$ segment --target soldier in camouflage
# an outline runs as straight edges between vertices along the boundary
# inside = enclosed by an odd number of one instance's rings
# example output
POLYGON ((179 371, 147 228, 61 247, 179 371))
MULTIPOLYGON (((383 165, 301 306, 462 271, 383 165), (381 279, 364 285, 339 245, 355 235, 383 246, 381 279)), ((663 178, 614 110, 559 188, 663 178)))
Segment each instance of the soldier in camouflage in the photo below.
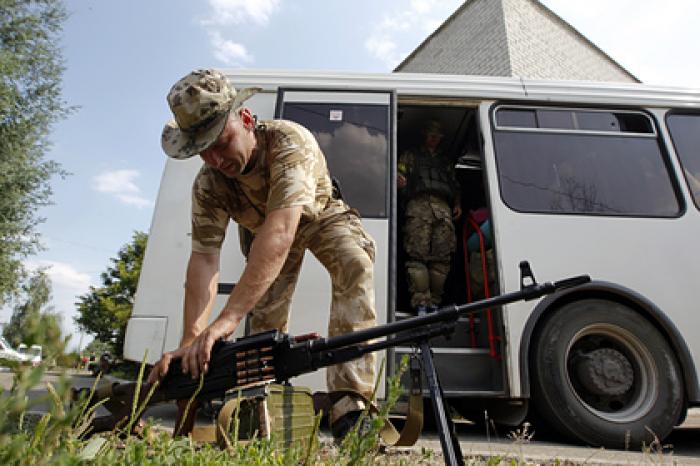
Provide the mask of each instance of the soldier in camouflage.
MULTIPOLYGON (((215 340, 231 335, 249 311, 252 333, 273 329, 287 331, 290 303, 305 252, 309 250, 328 269, 332 284, 332 299, 328 335, 332 336, 376 326, 373 281, 374 241, 365 231, 355 211, 334 195, 325 158, 312 134, 305 128, 291 121, 277 120, 258 122, 240 103, 253 92, 246 90, 237 93, 222 74, 213 70, 197 70, 177 82, 167 97, 175 118, 164 129, 162 143, 165 152, 173 158, 182 159, 198 154, 205 161, 192 186, 192 251, 188 265, 184 311, 184 333, 179 350, 165 354, 148 377, 153 382, 165 374, 171 359, 181 357, 183 369, 194 377, 207 370, 211 348, 215 340), (207 325, 218 283, 219 253, 230 219, 254 235, 249 247, 247 264, 225 307, 211 325, 207 325)), ((373 389, 375 360, 372 354, 327 369, 327 384, 335 402, 330 414, 334 433, 341 437, 353 425, 373 389)))
POLYGON ((423 132, 425 142, 420 148, 403 153, 399 158, 398 171, 398 183, 400 194, 406 202, 405 214, 406 218, 403 228, 406 257, 406 268, 412 307, 425 306, 440 306, 445 282, 450 268, 451 256, 455 249, 456 242, 453 221, 461 216, 459 185, 456 180, 453 163, 439 148, 443 135, 442 127, 439 121, 433 120, 428 122, 423 132))

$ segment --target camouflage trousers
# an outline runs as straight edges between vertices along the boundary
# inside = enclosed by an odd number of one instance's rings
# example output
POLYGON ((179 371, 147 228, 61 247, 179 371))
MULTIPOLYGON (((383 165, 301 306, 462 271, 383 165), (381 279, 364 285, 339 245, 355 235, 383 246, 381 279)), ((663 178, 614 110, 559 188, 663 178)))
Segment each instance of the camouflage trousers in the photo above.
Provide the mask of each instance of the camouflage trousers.
POLYGON ((412 307, 423 305, 440 305, 445 282, 450 269, 451 258, 456 246, 455 230, 452 220, 452 211, 448 203, 438 197, 430 195, 425 195, 409 200, 406 209, 406 219, 403 227, 404 239, 404 249, 406 253, 406 268, 412 307))
MULTIPOLYGON (((299 274, 305 250, 309 249, 327 270, 331 278, 332 294, 328 335, 335 336, 376 326, 374 299, 373 266, 375 251, 374 241, 365 231, 358 216, 347 213, 301 226, 280 273, 250 314, 249 319, 251 333, 274 329, 287 331, 291 299, 299 274)), ((329 392, 354 392, 367 399, 371 398, 375 377, 375 354, 369 354, 359 359, 327 368, 326 377, 329 392)), ((343 404, 333 408, 331 423, 347 412, 364 408, 364 403, 356 397, 342 397, 343 404)))

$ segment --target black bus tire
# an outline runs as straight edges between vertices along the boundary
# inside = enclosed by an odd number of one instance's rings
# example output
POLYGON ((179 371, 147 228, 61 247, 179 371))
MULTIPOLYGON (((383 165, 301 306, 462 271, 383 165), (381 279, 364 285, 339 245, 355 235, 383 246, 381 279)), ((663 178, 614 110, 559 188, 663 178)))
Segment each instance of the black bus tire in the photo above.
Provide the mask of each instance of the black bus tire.
POLYGON ((648 445, 657 438, 662 441, 678 422, 684 410, 684 390, 679 365, 668 342, 649 321, 625 305, 601 299, 588 299, 567 304, 547 317, 535 335, 530 356, 533 404, 539 416, 567 437, 596 446, 637 450, 644 444, 648 445))

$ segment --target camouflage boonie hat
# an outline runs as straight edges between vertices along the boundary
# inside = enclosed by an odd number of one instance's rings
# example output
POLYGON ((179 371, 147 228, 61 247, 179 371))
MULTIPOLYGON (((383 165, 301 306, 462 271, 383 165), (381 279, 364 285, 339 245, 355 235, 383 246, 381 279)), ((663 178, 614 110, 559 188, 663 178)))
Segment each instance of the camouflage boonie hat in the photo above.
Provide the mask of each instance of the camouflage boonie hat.
POLYGON ((441 122, 438 120, 429 120, 425 126, 423 130, 424 134, 428 135, 433 134, 441 136, 444 136, 443 128, 441 122))
POLYGON ((248 98, 262 89, 256 88, 249 88, 237 93, 234 87, 229 84, 225 76, 220 71, 209 69, 200 69, 190 73, 175 83, 168 93, 167 101, 175 118, 167 123, 163 130, 161 142, 163 149, 167 155, 175 159, 186 159, 201 152, 216 141, 225 126, 229 113, 237 108, 248 98))

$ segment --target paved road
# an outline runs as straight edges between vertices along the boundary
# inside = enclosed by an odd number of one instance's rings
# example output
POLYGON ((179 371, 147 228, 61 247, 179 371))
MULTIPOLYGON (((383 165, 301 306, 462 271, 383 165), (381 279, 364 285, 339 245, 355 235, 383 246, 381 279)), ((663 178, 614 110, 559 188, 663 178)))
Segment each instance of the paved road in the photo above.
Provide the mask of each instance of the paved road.
MULTIPOLYGON (((531 442, 521 445, 508 438, 508 432, 486 433, 483 428, 466 422, 457 425, 459 439, 464 454, 473 456, 504 455, 526 458, 531 461, 548 460, 555 458, 590 464, 675 464, 700 464, 700 409, 691 409, 685 423, 676 429, 663 444, 673 446, 665 449, 662 456, 643 453, 596 449, 588 447, 566 444, 551 438, 543 437, 536 432, 531 442)), ((161 427, 172 429, 175 421, 175 408, 171 403, 149 408, 146 412, 146 417, 154 418, 161 427)), ((435 430, 429 428, 423 435, 417 447, 426 447, 440 452, 440 442, 435 430)), ((73 375, 74 386, 82 387, 91 385, 95 379, 86 375, 73 375)), ((11 373, 0 372, 0 387, 11 388, 11 373)), ((30 396, 33 400, 46 394, 45 389, 36 389, 30 396)), ((47 375, 43 382, 54 382, 59 378, 55 375, 47 375)), ((208 419, 201 417, 197 423, 206 424, 208 419)), ((43 406, 36 406, 40 411, 43 406)))

